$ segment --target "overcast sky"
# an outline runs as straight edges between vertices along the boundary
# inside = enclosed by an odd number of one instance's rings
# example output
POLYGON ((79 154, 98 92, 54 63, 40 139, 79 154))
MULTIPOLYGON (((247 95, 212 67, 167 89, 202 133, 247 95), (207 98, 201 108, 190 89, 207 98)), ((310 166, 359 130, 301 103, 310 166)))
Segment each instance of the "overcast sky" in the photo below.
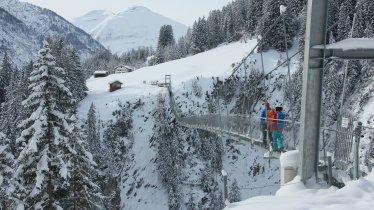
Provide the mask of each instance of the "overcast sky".
POLYGON ((233 0, 22 0, 54 11, 68 20, 72 20, 73 18, 81 16, 92 10, 108 10, 117 13, 123 11, 132 6, 144 6, 155 12, 180 22, 188 26, 192 26, 193 23, 198 17, 207 16, 210 10, 216 9, 220 9, 233 0))

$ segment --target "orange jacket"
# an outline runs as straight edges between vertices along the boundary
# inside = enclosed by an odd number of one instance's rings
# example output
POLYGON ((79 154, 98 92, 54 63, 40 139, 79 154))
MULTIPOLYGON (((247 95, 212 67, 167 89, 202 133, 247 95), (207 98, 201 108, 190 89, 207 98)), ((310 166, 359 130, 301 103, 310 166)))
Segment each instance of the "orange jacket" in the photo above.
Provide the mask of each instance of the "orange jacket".
POLYGON ((274 121, 275 120, 273 120, 276 116, 274 111, 270 109, 271 110, 267 110, 266 113, 266 117, 268 124, 272 129, 274 121))

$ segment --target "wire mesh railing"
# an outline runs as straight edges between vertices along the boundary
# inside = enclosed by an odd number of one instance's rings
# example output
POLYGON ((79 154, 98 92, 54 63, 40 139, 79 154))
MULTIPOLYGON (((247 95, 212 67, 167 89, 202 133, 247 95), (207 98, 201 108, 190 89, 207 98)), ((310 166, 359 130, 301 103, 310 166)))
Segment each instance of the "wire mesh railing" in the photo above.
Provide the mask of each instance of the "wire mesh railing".
POLYGON ((230 137, 256 144, 262 144, 264 137, 269 144, 269 141, 272 137, 268 135, 264 136, 264 133, 262 125, 265 124, 266 134, 268 129, 276 129, 282 131, 283 141, 286 149, 295 149, 298 142, 300 127, 298 122, 293 122, 289 120, 269 119, 263 119, 260 117, 252 115, 232 114, 206 114, 204 115, 196 115, 184 117, 180 117, 179 120, 182 124, 192 127, 198 128, 211 131, 220 134, 230 135, 230 137))

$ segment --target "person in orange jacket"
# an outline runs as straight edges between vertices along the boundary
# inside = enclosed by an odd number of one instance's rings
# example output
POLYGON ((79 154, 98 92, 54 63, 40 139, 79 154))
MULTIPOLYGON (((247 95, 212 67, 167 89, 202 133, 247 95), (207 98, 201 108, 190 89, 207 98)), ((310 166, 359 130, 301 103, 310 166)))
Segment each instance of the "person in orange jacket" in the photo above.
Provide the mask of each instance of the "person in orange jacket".
POLYGON ((268 138, 271 143, 272 141, 272 137, 270 124, 269 123, 271 117, 272 119, 272 112, 273 112, 268 101, 263 105, 265 106, 263 110, 261 112, 261 119, 260 123, 262 134, 262 138, 264 146, 267 147, 267 140, 268 138))

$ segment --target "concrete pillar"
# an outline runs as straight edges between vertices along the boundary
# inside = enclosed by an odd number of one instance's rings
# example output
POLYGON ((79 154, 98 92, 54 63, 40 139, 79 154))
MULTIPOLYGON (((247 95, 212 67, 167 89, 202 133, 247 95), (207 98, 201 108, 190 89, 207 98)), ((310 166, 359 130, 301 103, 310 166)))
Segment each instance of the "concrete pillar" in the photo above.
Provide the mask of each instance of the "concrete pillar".
POLYGON ((299 152, 298 150, 294 150, 282 154, 280 157, 281 171, 280 169, 281 181, 281 186, 282 186, 293 180, 297 175, 298 168, 299 162, 299 152))
POLYGON ((301 114, 301 129, 300 134, 301 138, 301 142, 299 146, 301 162, 300 160, 299 174, 303 182, 311 178, 316 171, 316 166, 318 157, 320 129, 320 117, 321 109, 322 87, 323 65, 323 49, 312 49, 312 46, 317 45, 325 44, 325 37, 327 18, 327 8, 328 0, 308 0, 307 20, 305 36, 304 72, 303 73, 302 101, 301 114))
POLYGON ((281 167, 281 186, 282 186, 293 180, 297 175, 297 169, 293 168, 295 167, 285 166, 287 167, 281 167))

